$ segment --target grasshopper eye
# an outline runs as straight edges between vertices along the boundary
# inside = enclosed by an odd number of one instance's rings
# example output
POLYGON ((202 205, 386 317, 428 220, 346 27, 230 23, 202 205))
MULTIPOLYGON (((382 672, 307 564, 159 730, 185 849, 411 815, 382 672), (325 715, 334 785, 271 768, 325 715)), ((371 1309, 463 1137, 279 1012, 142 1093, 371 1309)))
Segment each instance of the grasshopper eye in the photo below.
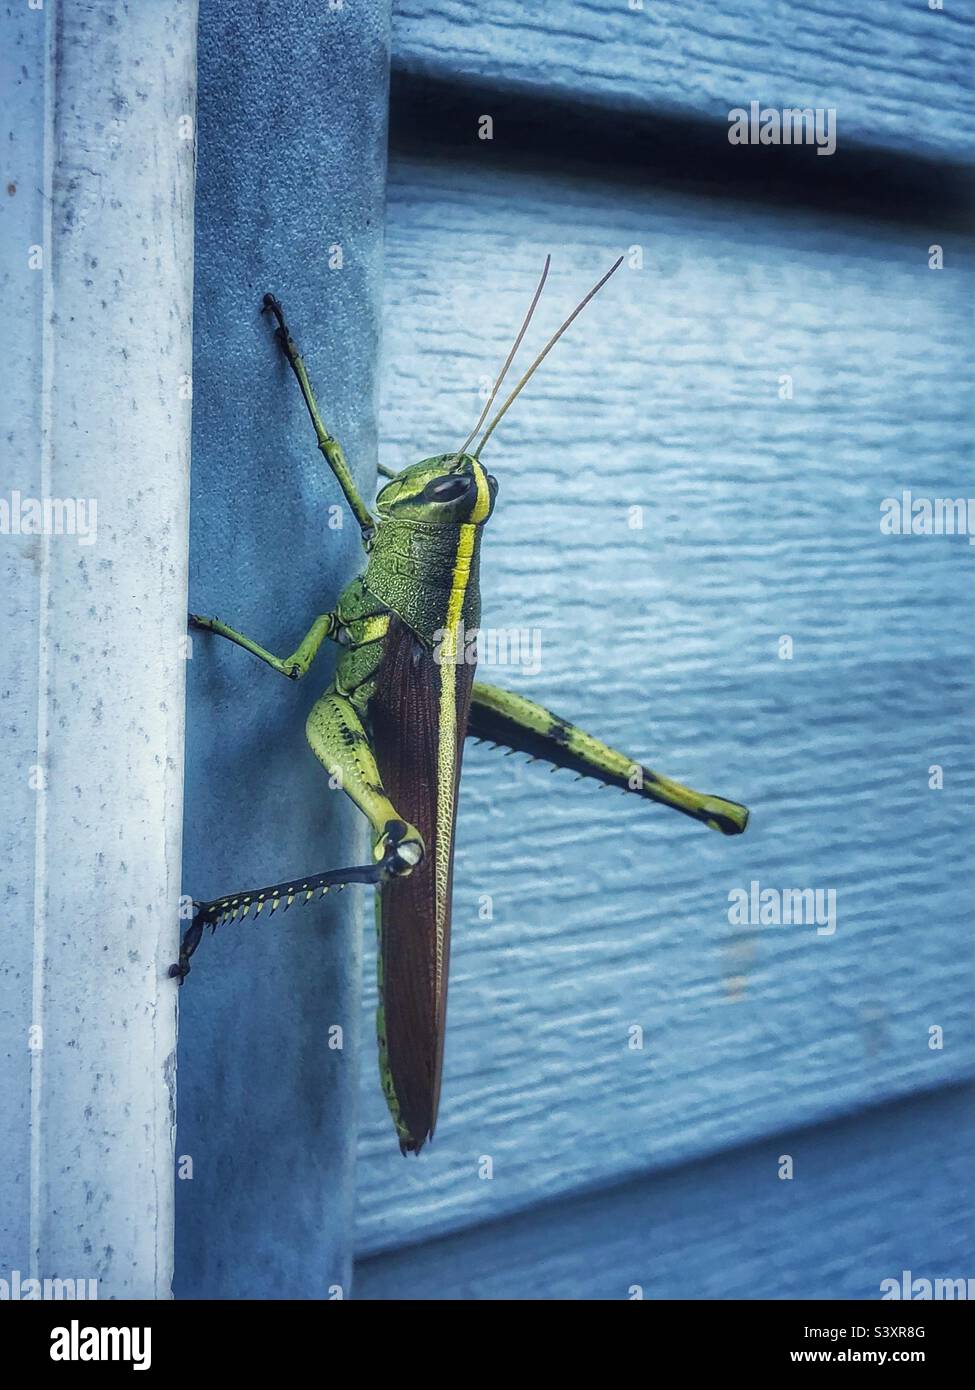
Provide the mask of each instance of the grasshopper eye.
POLYGON ((473 479, 471 475, 459 475, 455 474, 441 477, 433 480, 426 485, 422 495, 424 501, 442 502, 453 502, 466 495, 470 488, 473 479))

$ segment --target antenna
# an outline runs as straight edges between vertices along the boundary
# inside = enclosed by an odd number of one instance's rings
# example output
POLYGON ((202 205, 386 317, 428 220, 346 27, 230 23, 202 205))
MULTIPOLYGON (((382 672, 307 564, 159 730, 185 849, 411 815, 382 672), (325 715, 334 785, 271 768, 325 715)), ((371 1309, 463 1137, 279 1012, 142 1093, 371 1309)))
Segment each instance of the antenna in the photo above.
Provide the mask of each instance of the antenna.
POLYGON ((491 408, 506 374, 525 335, 548 275, 551 261, 551 254, 546 256, 542 273, 533 298, 519 332, 477 422, 458 452, 458 456, 464 454, 472 439, 476 436, 491 408))
POLYGON ((472 457, 478 458, 485 444, 498 424, 540 364, 586 305, 598 292, 621 265, 624 257, 620 256, 607 273, 595 284, 551 338, 526 371, 507 398, 482 437, 472 457))

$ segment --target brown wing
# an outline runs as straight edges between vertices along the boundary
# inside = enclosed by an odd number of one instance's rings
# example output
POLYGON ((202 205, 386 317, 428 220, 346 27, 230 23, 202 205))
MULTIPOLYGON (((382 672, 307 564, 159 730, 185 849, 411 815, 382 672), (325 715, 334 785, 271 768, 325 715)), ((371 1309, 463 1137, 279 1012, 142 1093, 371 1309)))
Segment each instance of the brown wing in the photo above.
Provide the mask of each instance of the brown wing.
POLYGON ((411 875, 385 883, 379 892, 379 982, 385 1029, 380 1029, 380 1061, 384 1086, 403 1150, 418 1152, 435 1127, 439 1099, 446 1015, 454 836, 460 771, 474 672, 473 664, 442 666, 395 615, 386 635, 376 691, 369 708, 375 757, 387 792, 398 814, 419 828, 427 848, 423 862, 411 875), (446 714, 446 734, 441 735, 441 712, 446 714))

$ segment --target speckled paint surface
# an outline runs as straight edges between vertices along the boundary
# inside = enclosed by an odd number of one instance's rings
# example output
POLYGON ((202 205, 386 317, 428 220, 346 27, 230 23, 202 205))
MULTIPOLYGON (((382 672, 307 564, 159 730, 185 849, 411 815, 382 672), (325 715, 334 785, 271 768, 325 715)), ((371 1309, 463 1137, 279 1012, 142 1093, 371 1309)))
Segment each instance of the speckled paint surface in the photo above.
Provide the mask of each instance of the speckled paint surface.
POLYGON ((180 137, 179 120, 194 113, 195 3, 125 8, 95 0, 83 4, 7 7, 2 19, 4 138, 0 231, 5 416, 0 496, 71 501, 84 503, 87 533, 1 534, 0 719, 4 771, 0 783, 0 1105, 4 1126, 4 1161, 0 1168, 0 1278, 97 1280, 98 1298, 167 1298, 172 1274, 175 990, 166 973, 177 938, 185 661, 181 647, 186 590, 189 400, 180 388, 191 362, 193 143, 180 137))
MULTIPOLYGON (((359 536, 315 444, 296 384, 258 311, 264 292, 274 291, 285 305, 325 413, 367 497, 375 479, 375 383, 384 192, 388 14, 386 5, 261 4, 204 4, 200 28, 200 96, 190 594, 193 609, 221 617, 283 656, 292 650, 317 614, 327 610, 360 562, 359 536), (330 506, 344 520, 343 530, 329 528, 330 506)), ((304 909, 230 929, 203 943, 181 999, 178 1153, 193 1158, 193 1178, 177 1182, 177 1295, 184 1297, 326 1298, 348 1284, 363 900, 352 891, 304 909)), ((303 737, 307 709, 329 680, 333 655, 324 649, 303 682, 295 686, 231 645, 196 634, 189 674, 184 886, 198 898, 362 861, 368 839, 340 792, 332 791, 303 737)))

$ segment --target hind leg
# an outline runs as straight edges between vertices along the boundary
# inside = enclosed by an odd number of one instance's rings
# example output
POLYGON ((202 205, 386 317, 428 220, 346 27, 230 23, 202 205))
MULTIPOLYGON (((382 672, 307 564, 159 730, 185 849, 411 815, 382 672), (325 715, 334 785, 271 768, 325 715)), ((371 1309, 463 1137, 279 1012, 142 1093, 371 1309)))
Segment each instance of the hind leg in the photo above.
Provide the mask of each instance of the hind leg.
POLYGON ((378 862, 392 856, 398 873, 409 873, 422 860, 425 850, 423 839, 416 827, 401 818, 386 793, 367 734, 357 712, 348 698, 331 688, 314 705, 307 720, 306 733, 310 746, 328 772, 366 816, 374 832, 374 857, 378 862))
POLYGON ((473 687, 467 735, 487 740, 576 772, 581 777, 590 777, 670 807, 726 835, 738 835, 746 829, 750 815, 747 807, 714 795, 703 794, 656 773, 606 745, 574 725, 519 694, 478 682, 473 687))
POLYGON ((182 981, 189 972, 189 962, 206 930, 248 917, 252 909, 258 917, 267 905, 272 916, 280 904, 286 909, 296 902, 309 902, 322 893, 354 883, 378 884, 393 877, 408 875, 422 860, 426 849, 418 829, 400 817, 386 794, 364 727, 350 700, 331 689, 314 704, 305 727, 309 742, 319 760, 370 821, 374 835, 373 864, 329 871, 257 889, 243 890, 206 902, 194 903, 196 911, 182 942, 179 961, 170 968, 170 975, 182 981))

